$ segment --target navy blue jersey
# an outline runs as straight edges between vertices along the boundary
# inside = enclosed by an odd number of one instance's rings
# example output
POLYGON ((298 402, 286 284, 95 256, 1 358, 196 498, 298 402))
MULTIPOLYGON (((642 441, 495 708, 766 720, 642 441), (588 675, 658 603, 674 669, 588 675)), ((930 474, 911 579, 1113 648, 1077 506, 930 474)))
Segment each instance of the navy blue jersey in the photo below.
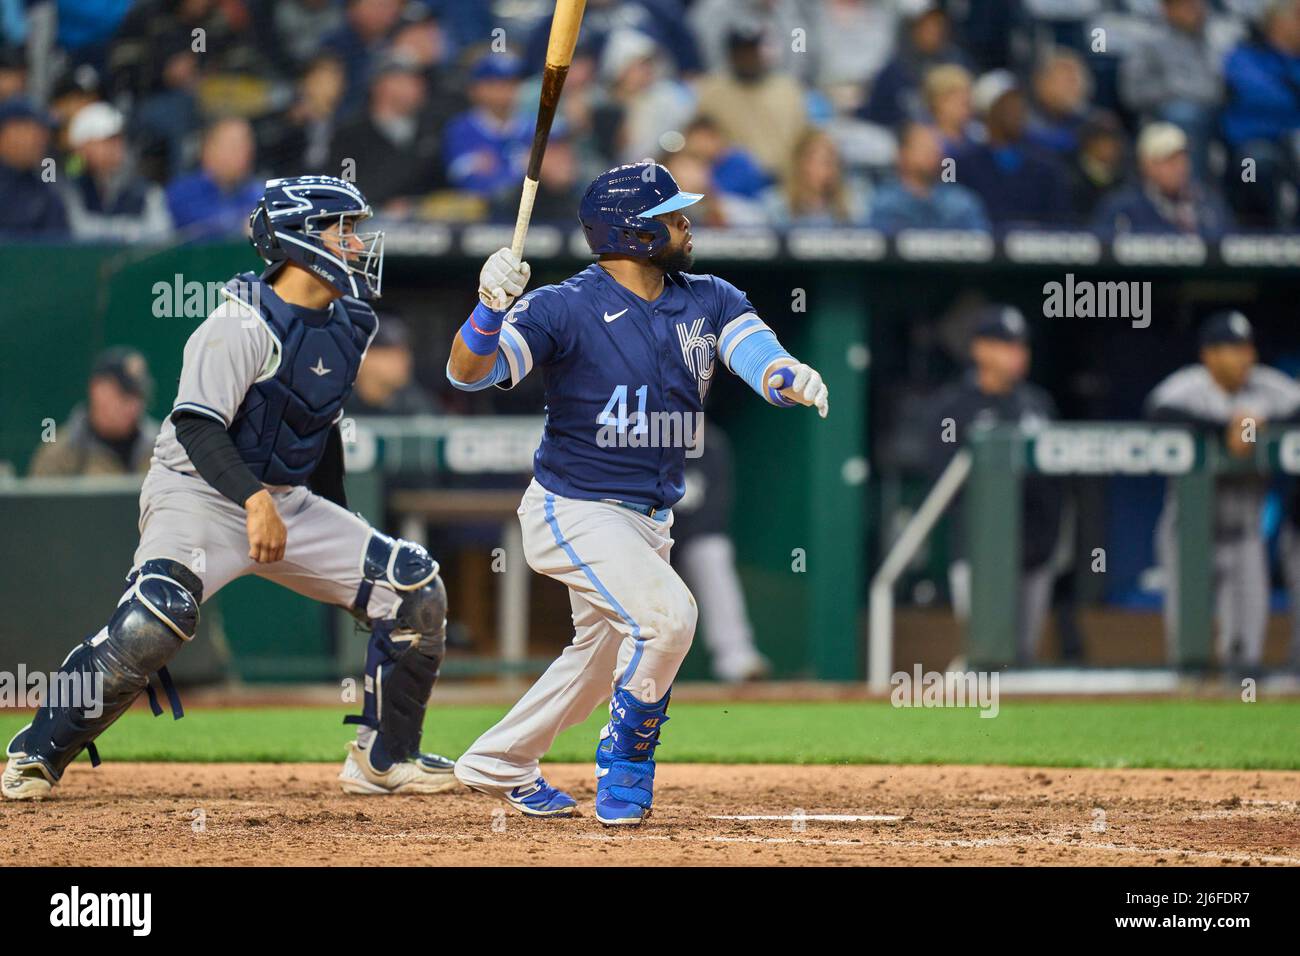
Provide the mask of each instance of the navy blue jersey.
POLYGON ((535 478, 554 494, 581 499, 611 499, 668 508, 683 495, 685 459, 699 454, 703 428, 703 404, 719 357, 726 366, 738 342, 766 328, 743 293, 722 279, 709 275, 667 274, 661 296, 649 303, 622 286, 596 263, 563 283, 538 288, 522 297, 506 315, 499 346, 509 365, 510 377, 501 387, 513 387, 537 365, 543 369, 547 422, 534 461, 535 478))

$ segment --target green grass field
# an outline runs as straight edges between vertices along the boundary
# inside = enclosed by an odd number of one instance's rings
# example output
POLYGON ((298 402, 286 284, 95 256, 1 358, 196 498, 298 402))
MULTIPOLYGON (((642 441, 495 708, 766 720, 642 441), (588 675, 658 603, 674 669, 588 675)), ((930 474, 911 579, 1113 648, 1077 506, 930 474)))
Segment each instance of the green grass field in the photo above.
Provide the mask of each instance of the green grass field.
MULTIPOLYGON (((895 709, 886 702, 730 703, 683 702, 673 705, 660 756, 669 761, 741 763, 947 763, 1098 767, 1300 769, 1300 700, 1247 704, 1234 701, 1147 700, 1143 701, 1005 701, 997 718, 982 718, 971 709, 895 709)), ((341 725, 342 708, 195 709, 179 722, 135 709, 97 742, 106 760, 330 762, 340 759, 353 728, 341 725)), ((497 706, 433 706, 428 713, 425 748, 454 757, 505 711, 497 706)), ((584 724, 561 735, 548 759, 558 761, 589 761, 602 719, 599 712, 584 724)), ((0 732, 7 738, 27 720, 26 716, 0 716, 0 732)))

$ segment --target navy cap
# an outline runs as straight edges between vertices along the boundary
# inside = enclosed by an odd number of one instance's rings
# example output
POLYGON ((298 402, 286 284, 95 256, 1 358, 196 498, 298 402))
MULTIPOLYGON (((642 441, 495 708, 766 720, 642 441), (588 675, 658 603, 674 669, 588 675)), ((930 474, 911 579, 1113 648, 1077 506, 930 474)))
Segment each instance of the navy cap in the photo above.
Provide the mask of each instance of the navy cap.
POLYGON ((377 331, 371 344, 371 348, 408 348, 410 343, 408 330, 403 320, 393 313, 381 312, 379 316, 379 323, 377 331))
POLYGON ((56 124, 52 117, 37 108, 24 97, 18 96, 0 102, 0 126, 10 121, 25 120, 33 120, 50 128, 54 128, 56 124))
POLYGON ((1028 326, 1022 313, 1011 305, 994 305, 982 309, 976 314, 973 333, 973 338, 986 338, 1009 342, 1028 343, 1028 326))
POLYGON ((1218 312, 1209 317, 1201 328, 1199 336, 1200 347, 1204 347, 1225 344, 1253 344, 1254 340, 1253 326, 1241 311, 1231 310, 1218 312))
POLYGON ((153 384, 145 358, 139 351, 127 346, 117 346, 106 349, 97 356, 91 369, 90 378, 110 377, 128 394, 142 398, 148 401, 152 398, 153 384))
POLYGON ((515 80, 520 79, 524 73, 522 60, 511 55, 494 53, 489 53, 480 57, 474 64, 471 70, 469 79, 470 83, 486 80, 500 79, 515 80))

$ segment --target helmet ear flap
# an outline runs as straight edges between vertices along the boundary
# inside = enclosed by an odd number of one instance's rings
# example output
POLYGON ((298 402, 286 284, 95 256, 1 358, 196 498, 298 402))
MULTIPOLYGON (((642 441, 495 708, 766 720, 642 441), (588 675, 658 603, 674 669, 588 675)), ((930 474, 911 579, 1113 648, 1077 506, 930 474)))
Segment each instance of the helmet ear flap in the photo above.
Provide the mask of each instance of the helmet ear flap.
POLYGON ((263 198, 250 216, 251 241, 262 260, 272 263, 283 260, 286 256, 276 235, 270 219, 269 211, 263 198))

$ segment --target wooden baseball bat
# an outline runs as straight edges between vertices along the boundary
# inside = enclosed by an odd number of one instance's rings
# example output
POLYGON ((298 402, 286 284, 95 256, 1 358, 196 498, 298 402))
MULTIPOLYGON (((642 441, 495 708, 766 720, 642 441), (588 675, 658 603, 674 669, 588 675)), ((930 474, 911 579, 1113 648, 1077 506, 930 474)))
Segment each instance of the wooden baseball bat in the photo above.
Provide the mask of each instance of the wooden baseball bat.
POLYGON ((536 124, 511 247, 516 257, 522 258, 525 240, 529 225, 540 176, 540 168, 565 79, 572 59, 585 7, 586 0, 557 0, 550 31, 536 124))

